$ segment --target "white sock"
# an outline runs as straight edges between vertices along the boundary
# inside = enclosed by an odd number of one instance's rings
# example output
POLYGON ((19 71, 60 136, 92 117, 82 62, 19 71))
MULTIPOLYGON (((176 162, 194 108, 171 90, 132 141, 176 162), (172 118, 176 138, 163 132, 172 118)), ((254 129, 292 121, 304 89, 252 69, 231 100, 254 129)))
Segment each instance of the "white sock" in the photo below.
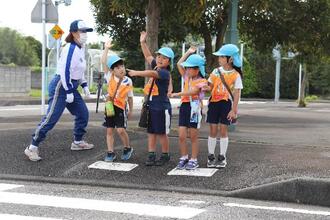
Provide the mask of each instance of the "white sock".
POLYGON ((74 144, 79 144, 83 141, 74 141, 74 144))
POLYGON ((197 160, 197 158, 191 158, 190 161, 192 161, 196 162, 197 160))
POLYGON ((181 156, 180 160, 184 160, 188 159, 188 155, 183 155, 185 156, 181 156))
POLYGON ((224 138, 220 138, 220 154, 224 156, 225 158, 226 156, 226 154, 228 146, 229 141, 228 137, 224 138))
POLYGON ((210 154, 214 154, 216 145, 216 138, 213 138, 209 136, 208 139, 208 153, 210 154))
POLYGON ((38 150, 38 147, 34 145, 30 144, 29 148, 27 149, 34 151, 38 150))

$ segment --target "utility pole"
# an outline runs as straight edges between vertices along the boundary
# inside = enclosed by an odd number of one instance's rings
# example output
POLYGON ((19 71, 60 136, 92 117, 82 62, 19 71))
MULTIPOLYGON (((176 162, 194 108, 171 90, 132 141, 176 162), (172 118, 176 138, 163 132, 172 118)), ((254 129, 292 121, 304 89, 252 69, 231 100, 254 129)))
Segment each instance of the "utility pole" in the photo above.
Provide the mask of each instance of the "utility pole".
POLYGON ((42 40, 42 98, 41 96, 42 100, 41 106, 42 104, 41 110, 41 114, 44 115, 45 113, 45 72, 46 54, 46 34, 45 36, 46 30, 46 0, 42 0, 42 35, 43 33, 42 40))
POLYGON ((232 0, 230 1, 229 18, 229 26, 226 33, 225 38, 225 42, 227 43, 236 44, 237 46, 238 42, 238 31, 237 26, 238 8, 238 0, 232 0))
POLYGON ((280 52, 281 47, 278 43, 273 49, 272 51, 273 55, 274 60, 275 58, 276 63, 276 67, 275 84, 275 88, 274 103, 277 104, 279 100, 280 94, 279 87, 280 89, 280 74, 281 58, 282 60, 281 54, 281 50, 280 52))
POLYGON ((31 22, 34 23, 42 23, 42 76, 42 85, 41 110, 41 114, 44 115, 45 113, 45 79, 46 53, 46 34, 45 36, 46 28, 46 23, 57 23, 58 21, 58 14, 55 7, 52 2, 51 0, 38 0, 38 1, 33 9, 31 13, 31 22))

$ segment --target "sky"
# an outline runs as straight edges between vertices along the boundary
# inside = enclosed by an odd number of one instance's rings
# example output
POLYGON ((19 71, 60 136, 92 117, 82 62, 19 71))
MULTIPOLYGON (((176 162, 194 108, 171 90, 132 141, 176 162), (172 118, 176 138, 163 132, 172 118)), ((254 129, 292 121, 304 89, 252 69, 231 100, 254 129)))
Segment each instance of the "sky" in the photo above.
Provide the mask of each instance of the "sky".
MULTIPOLYGON (((8 27, 16 30, 20 33, 25 36, 32 36, 38 40, 42 42, 42 23, 31 23, 31 13, 38 0, 0 0, 0 27, 8 27)), ((71 6, 65 6, 64 4, 60 4, 58 8, 59 18, 59 22, 58 24, 64 32, 62 39, 68 34, 70 24, 73 20, 80 19, 84 20, 88 25, 94 28, 95 26, 95 20, 93 16, 92 7, 90 4, 89 0, 72 0, 71 6)), ((104 41, 105 37, 102 36, 98 36, 96 32, 88 33, 88 43, 104 41)), ((48 36, 48 33, 55 24, 46 24, 46 33, 48 36)), ((52 0, 53 4, 56 0, 52 0)))

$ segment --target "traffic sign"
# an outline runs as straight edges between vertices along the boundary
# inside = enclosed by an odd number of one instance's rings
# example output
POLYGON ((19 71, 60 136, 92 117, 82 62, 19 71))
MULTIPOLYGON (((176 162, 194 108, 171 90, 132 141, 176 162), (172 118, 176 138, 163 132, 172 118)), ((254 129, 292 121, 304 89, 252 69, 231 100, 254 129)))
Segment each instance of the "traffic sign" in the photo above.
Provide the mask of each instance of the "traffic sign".
POLYGON ((56 24, 50 31, 49 33, 57 40, 58 39, 63 35, 64 31, 56 24))
MULTIPOLYGON (((58 13, 56 8, 52 2, 51 0, 44 0, 46 5, 46 13, 45 22, 48 23, 58 23, 58 13)), ((31 14, 31 22, 34 23, 40 23, 44 22, 42 20, 42 0, 38 0, 31 14)))

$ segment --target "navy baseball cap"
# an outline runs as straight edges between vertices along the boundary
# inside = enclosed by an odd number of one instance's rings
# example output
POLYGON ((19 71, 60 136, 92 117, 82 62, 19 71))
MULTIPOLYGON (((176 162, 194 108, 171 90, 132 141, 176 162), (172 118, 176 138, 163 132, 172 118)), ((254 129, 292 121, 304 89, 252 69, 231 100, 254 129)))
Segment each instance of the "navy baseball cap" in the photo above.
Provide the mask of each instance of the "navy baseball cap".
POLYGON ((76 20, 71 23, 69 32, 75 32, 79 31, 86 32, 92 32, 93 30, 93 28, 87 27, 87 26, 85 22, 81 20, 76 20))

